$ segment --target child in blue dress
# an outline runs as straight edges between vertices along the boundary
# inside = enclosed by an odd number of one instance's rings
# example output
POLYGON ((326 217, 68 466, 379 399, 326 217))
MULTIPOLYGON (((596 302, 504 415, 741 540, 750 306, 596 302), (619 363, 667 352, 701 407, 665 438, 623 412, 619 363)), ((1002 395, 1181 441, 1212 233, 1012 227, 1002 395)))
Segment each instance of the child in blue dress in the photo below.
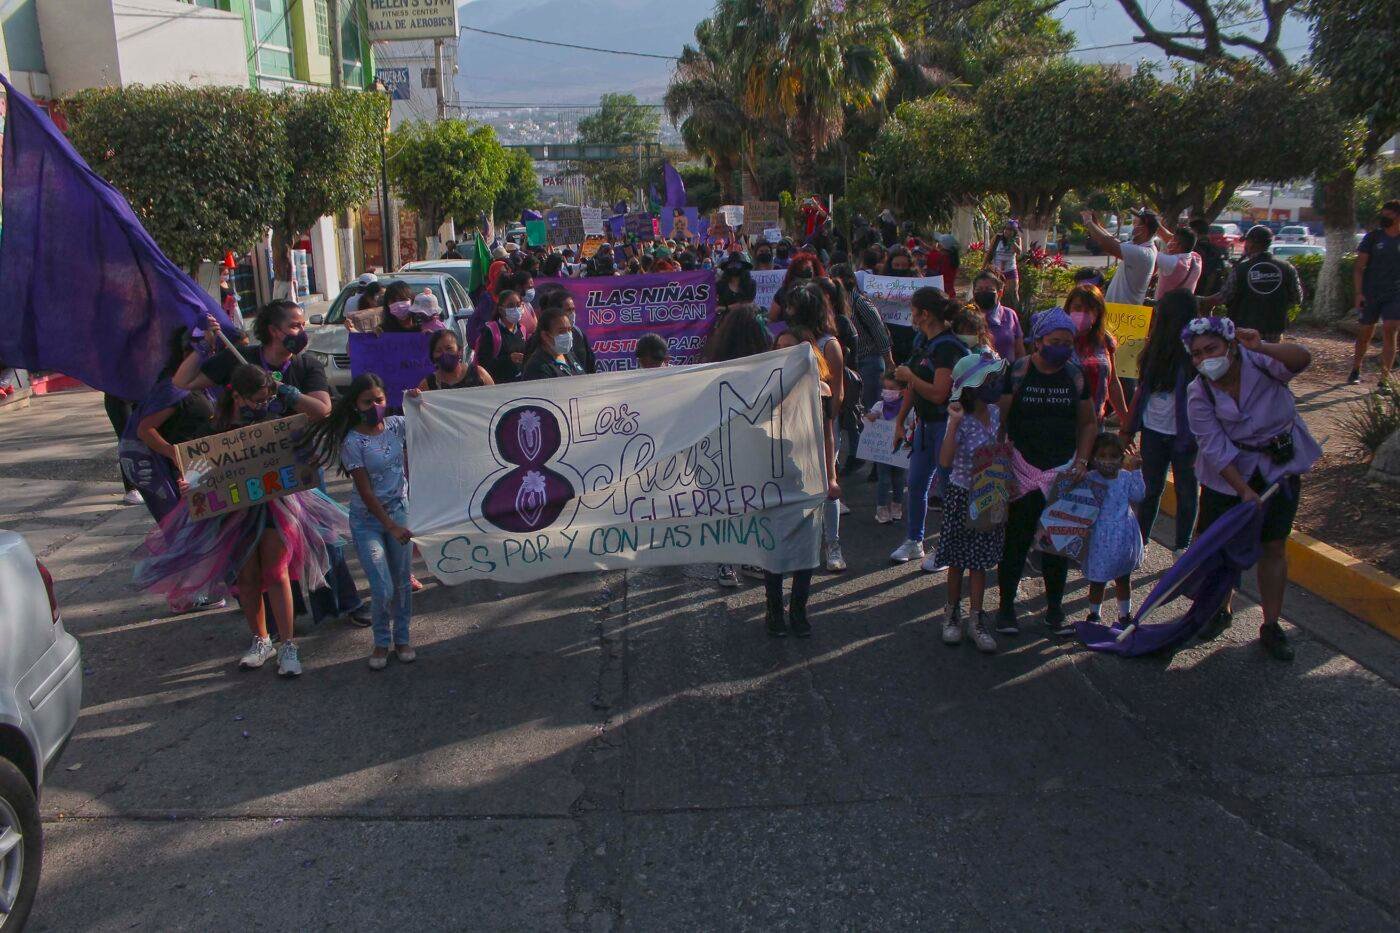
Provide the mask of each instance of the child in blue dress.
POLYGON ((1093 526, 1083 567, 1084 576, 1090 583, 1088 621, 1098 622, 1107 583, 1114 582, 1119 624, 1126 624, 1131 615, 1131 575, 1140 566, 1144 551, 1142 536, 1136 517, 1136 506, 1145 496, 1145 484, 1138 459, 1127 457, 1123 444, 1116 434, 1104 433, 1099 435, 1092 450, 1090 482, 1105 487, 1106 491, 1098 517, 1093 526))

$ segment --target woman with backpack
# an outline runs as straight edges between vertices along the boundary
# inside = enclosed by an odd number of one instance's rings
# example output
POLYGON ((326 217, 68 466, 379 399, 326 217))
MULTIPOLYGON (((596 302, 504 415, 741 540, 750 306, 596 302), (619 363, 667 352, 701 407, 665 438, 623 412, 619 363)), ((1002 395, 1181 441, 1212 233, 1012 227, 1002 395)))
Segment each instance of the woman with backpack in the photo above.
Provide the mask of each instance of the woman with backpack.
POLYGON ((518 381, 525 361, 525 350, 530 334, 522 320, 523 308, 523 297, 514 291, 506 290, 498 294, 493 318, 482 327, 476 346, 476 363, 489 374, 494 384, 518 381))
MULTIPOLYGON (((1056 308, 1037 315, 1031 323, 1035 352, 1016 361, 1010 369, 1001 399, 1001 423, 1016 450, 1031 466, 1043 471, 1065 468, 1076 481, 1084 477, 1099 428, 1084 373, 1073 361, 1076 325, 1063 310, 1056 308)), ((998 572, 1000 604, 996 622, 996 632, 1008 635, 1020 634, 1014 605, 1026 562, 1047 498, 1038 488, 1011 503, 1003 553, 998 572)), ((1068 571, 1067 557, 1046 553, 1040 558, 1047 602, 1045 622, 1054 634, 1065 635, 1073 631, 1064 614, 1062 602, 1068 571)))
POLYGON ((906 387, 905 400, 895 425, 896 444, 904 438, 907 417, 911 408, 918 420, 911 439, 906 508, 907 540, 890 555, 896 564, 922 559, 922 568, 930 573, 941 570, 933 553, 925 559, 924 534, 930 494, 938 469, 938 460, 947 424, 947 406, 951 393, 953 367, 971 351, 952 330, 951 325, 959 310, 957 302, 948 299, 940 289, 925 286, 916 290, 911 297, 911 321, 924 340, 906 364, 896 368, 896 379, 906 387))

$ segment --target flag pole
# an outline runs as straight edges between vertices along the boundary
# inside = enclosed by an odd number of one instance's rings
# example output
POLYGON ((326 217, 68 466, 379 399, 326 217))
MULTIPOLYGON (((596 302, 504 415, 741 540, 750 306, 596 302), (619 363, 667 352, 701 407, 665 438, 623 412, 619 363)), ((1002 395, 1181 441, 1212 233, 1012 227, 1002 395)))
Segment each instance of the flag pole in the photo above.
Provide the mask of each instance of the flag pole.
POLYGON ((247 364, 247 360, 242 354, 237 346, 226 336, 220 327, 216 333, 219 338, 227 349, 233 353, 242 363, 247 364))
MULTIPOLYGON (((1258 501, 1261 508, 1280 488, 1279 483, 1275 482, 1261 495, 1258 501)), ((1127 626, 1123 630, 1116 638, 1116 642, 1121 643, 1127 639, 1138 627, 1140 623, 1134 622, 1127 626)))

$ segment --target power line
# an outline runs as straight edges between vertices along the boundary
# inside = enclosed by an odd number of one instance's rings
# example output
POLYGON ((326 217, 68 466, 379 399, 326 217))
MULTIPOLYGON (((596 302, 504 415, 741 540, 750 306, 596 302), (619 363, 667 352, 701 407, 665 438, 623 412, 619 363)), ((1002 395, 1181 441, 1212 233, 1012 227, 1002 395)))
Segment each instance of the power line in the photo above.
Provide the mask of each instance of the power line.
MULTIPOLYGON (((600 109, 600 104, 580 105, 564 105, 516 102, 478 102, 454 105, 461 110, 535 109, 539 110, 558 111, 596 110, 600 109)), ((629 109, 662 109, 665 105, 657 103, 638 103, 636 104, 613 104, 614 107, 629 109)))
POLYGON ((476 33, 531 43, 599 53, 675 61, 679 60, 678 56, 600 48, 566 43, 508 34, 467 26, 461 26, 459 31, 476 33))

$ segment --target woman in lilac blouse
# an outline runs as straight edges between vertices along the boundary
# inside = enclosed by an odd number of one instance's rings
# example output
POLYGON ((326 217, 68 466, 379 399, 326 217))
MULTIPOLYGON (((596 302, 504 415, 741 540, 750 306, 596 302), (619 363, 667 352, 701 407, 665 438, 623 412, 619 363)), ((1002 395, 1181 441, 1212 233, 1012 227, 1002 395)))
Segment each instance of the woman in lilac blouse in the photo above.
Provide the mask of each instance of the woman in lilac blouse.
MULTIPOLYGON (((1263 548, 1257 571, 1264 621, 1259 634, 1266 652, 1280 660, 1291 660, 1294 652, 1279 624, 1287 575, 1285 548, 1298 507, 1301 475, 1311 468, 1322 452, 1297 413, 1289 381, 1311 363, 1311 353, 1298 344, 1264 343, 1256 330, 1235 327, 1229 318, 1196 318, 1182 331, 1182 339, 1200 376, 1187 387, 1188 422, 1198 444, 1195 472, 1202 485, 1197 534, 1241 501, 1260 502, 1262 492, 1277 482, 1281 488, 1265 503, 1261 537, 1263 548)), ((1203 637, 1216 636, 1229 622, 1229 602, 1203 637)))

